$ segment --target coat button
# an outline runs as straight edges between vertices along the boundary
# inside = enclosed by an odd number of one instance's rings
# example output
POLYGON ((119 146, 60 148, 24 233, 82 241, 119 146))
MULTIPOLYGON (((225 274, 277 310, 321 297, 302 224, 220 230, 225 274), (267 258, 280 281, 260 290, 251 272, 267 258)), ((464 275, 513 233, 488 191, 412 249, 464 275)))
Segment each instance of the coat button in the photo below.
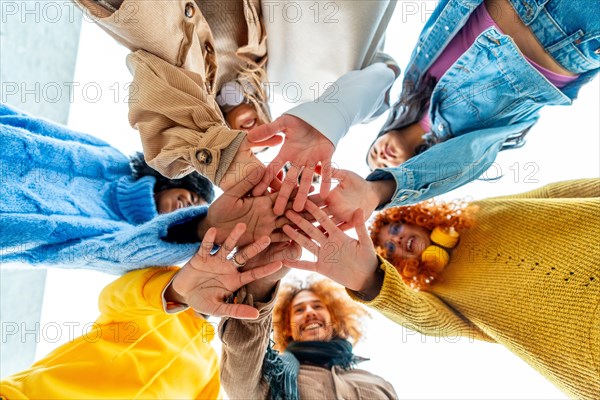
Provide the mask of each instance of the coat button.
POLYGON ((403 195, 399 197, 399 201, 403 201, 407 200, 409 196, 407 195, 409 194, 403 194, 403 195))
POLYGON ((196 156, 197 160, 202 164, 206 164, 207 165, 211 163, 212 161, 212 157, 211 153, 208 150, 205 149, 197 151, 196 156))
POLYGON ((192 2, 188 2, 185 6, 185 16, 188 18, 192 18, 195 14, 195 8, 193 3, 192 2))

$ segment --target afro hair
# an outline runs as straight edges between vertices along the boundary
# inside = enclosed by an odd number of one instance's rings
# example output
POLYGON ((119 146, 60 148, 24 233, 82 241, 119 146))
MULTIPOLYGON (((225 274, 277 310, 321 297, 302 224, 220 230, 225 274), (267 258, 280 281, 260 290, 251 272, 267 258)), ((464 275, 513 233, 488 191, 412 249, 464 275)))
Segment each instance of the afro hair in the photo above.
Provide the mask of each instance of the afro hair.
POLYGON ((179 188, 186 189, 196 194, 202 198, 208 203, 212 203, 215 196, 215 192, 212 183, 205 177, 196 172, 194 172, 180 179, 170 179, 163 176, 158 172, 152 168, 145 162, 143 154, 139 151, 130 157, 130 161, 132 169, 132 176, 135 181, 145 176, 151 176, 155 177, 156 181, 154 188, 154 194, 168 189, 179 188))

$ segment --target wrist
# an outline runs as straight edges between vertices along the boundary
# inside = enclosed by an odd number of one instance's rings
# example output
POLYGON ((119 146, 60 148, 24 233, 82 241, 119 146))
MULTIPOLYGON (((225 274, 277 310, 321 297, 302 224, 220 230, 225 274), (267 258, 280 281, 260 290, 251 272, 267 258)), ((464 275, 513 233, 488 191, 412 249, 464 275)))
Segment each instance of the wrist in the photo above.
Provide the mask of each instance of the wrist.
POLYGON ((165 290, 164 293, 164 300, 168 303, 175 303, 183 305, 187 305, 185 297, 180 294, 174 289, 173 284, 174 278, 169 284, 165 290))
POLYGON ((206 232, 210 227, 209 223, 207 222, 208 218, 208 213, 205 218, 203 218, 198 222, 196 232, 197 232, 198 240, 202 241, 206 232))
POLYGON ((377 181, 368 181, 370 190, 368 191, 371 195, 371 203, 375 205, 374 209, 375 209, 390 202, 396 189, 396 185, 394 180, 379 180, 377 181))
POLYGON ((366 281, 364 286, 359 290, 355 291, 356 295, 362 300, 366 301, 370 301, 379 295, 382 287, 385 275, 384 271, 378 267, 374 271, 372 275, 366 281))

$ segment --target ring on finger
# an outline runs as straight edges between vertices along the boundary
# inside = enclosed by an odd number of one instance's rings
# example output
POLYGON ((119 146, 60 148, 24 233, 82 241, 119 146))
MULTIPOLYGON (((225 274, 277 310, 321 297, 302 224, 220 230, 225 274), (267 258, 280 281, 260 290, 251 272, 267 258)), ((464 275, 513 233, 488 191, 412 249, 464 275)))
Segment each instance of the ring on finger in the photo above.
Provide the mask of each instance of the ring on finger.
POLYGON ((235 253, 232 258, 232 261, 234 265, 238 268, 244 267, 246 264, 246 262, 241 263, 237 261, 236 257, 238 254, 239 253, 235 253))

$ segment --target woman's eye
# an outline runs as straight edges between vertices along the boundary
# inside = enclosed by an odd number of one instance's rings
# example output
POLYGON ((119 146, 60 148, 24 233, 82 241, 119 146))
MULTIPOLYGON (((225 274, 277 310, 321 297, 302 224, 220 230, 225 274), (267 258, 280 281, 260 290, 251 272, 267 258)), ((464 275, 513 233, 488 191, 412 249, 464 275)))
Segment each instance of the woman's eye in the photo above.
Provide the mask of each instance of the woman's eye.
POLYGON ((389 241, 388 241, 384 243, 384 247, 387 253, 390 255, 394 254, 396 250, 396 246, 393 242, 389 241))
POLYGON ((389 229, 389 234, 393 235, 397 235, 400 233, 401 229, 401 225, 399 224, 392 224, 389 229))

